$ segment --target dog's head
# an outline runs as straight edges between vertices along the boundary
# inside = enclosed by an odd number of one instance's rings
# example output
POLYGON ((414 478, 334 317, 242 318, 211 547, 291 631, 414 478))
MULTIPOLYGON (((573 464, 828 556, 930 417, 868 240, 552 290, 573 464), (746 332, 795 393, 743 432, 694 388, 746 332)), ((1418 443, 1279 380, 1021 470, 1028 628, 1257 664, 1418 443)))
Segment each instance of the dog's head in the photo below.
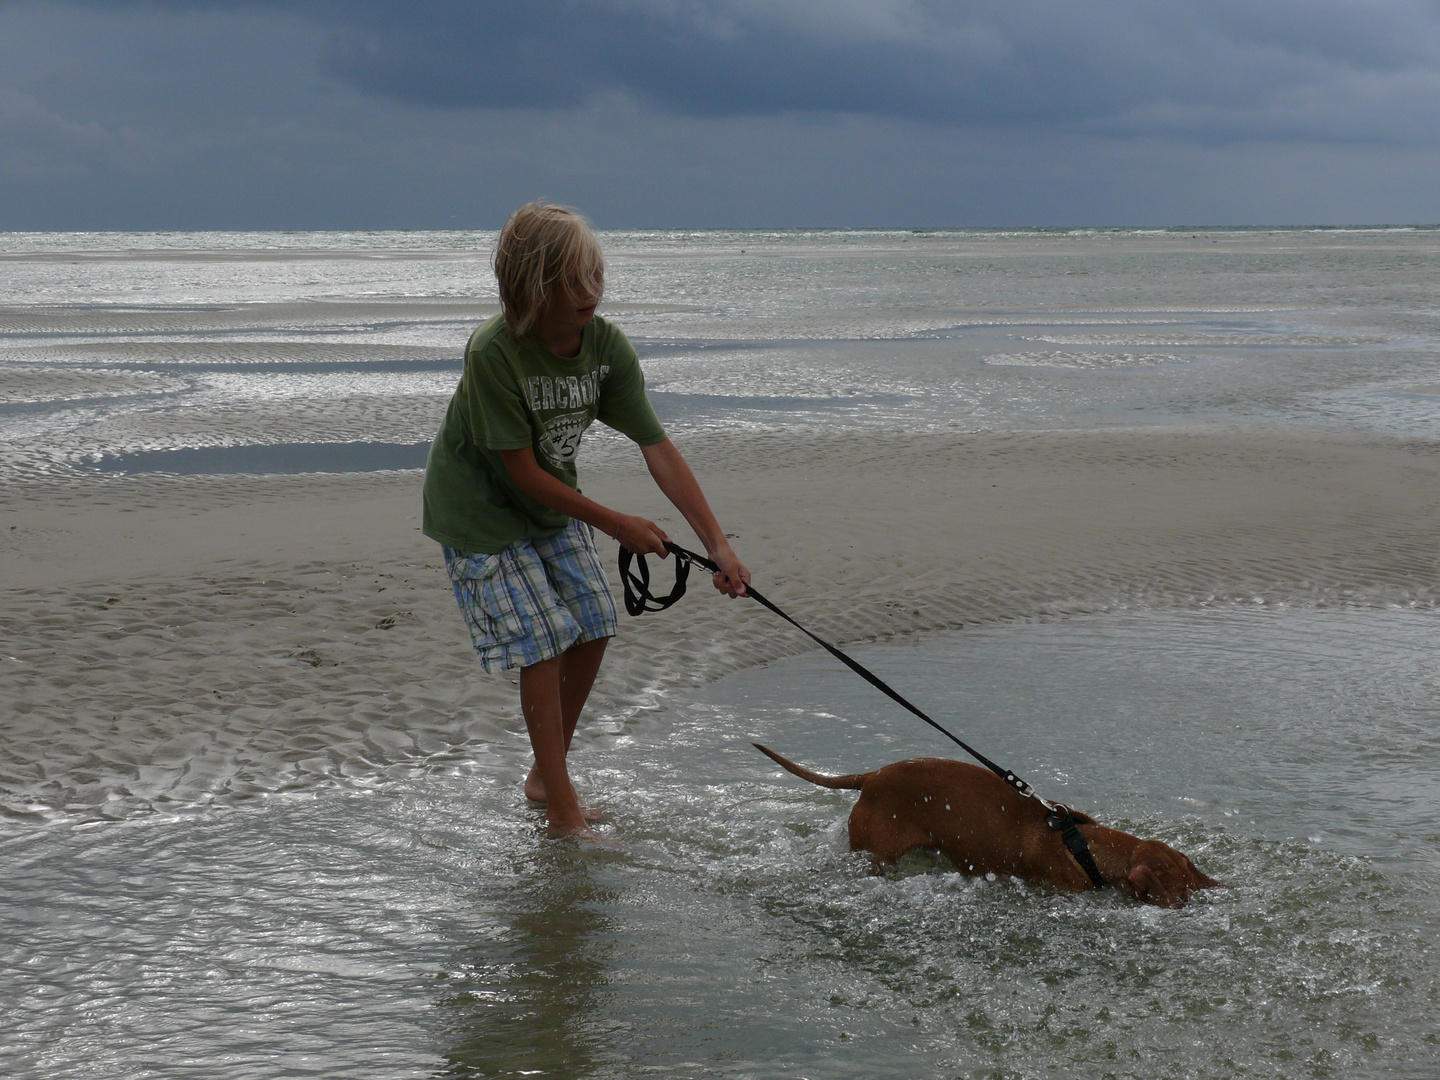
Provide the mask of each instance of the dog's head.
POLYGON ((1126 878, 1114 884, 1138 901, 1168 908, 1177 908, 1183 905, 1195 890, 1213 887, 1225 887, 1223 883, 1209 877, 1198 870, 1186 855, 1158 841, 1142 841, 1132 850, 1126 878))

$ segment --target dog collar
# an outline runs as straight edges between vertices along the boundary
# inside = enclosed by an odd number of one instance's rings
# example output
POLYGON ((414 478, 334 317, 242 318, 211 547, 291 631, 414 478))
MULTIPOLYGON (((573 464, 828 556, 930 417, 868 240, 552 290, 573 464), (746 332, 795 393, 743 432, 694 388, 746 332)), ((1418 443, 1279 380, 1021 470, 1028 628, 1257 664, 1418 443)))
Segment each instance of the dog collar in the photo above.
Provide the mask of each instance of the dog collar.
POLYGON ((1072 856, 1089 878, 1096 889, 1104 887, 1107 883, 1100 873, 1086 840, 1080 831, 1073 816, 1064 807, 1060 807, 1046 817, 1046 823, 1051 829, 1060 832, 1062 840, 1072 856))

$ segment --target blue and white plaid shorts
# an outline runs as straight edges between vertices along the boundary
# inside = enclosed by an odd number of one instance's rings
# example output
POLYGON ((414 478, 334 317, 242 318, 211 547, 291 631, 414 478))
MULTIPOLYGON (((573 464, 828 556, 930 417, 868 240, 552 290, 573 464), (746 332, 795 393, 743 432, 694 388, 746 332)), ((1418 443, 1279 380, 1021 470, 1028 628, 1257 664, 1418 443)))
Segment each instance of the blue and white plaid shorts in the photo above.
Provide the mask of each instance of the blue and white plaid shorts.
POLYGON ((590 526, 574 518, 564 529, 547 537, 519 539, 498 554, 470 553, 442 547, 453 590, 482 666, 488 672, 529 666, 558 656, 576 643, 615 635, 618 630, 618 616, 590 526))

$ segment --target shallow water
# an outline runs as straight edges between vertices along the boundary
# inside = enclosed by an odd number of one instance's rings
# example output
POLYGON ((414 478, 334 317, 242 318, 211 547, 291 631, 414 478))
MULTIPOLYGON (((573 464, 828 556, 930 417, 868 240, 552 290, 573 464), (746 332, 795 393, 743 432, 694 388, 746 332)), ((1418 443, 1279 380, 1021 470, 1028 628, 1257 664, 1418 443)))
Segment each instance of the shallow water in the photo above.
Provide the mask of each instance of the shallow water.
MULTIPOLYGON (((665 422, 675 430, 844 427, 966 432, 1163 425, 1279 425, 1440 439, 1440 229, 1178 231, 608 233, 603 236, 609 267, 604 311, 635 341, 665 422)), ((282 471, 324 471, 326 459, 287 447, 368 442, 417 445, 432 438, 457 377, 469 330, 497 308, 487 261, 493 233, 174 234, 0 234, 7 293, 0 315, 0 462, 18 479, 123 460, 156 471, 186 471, 185 461, 144 456, 191 449, 272 448, 282 471)), ((239 457, 215 457, 217 471, 239 457)))
POLYGON ((575 756, 577 783, 607 806, 615 849, 591 850, 540 838, 538 818, 520 799, 523 733, 447 769, 400 776, 388 771, 231 807, 199 806, 82 827, 13 824, 0 846, 5 977, 0 990, 0 1074, 22 1076, 923 1076, 1424 1077, 1440 1067, 1440 969, 1434 945, 1440 924, 1440 683, 1433 612, 1222 608, 1021 624, 857 649, 859 658, 992 757, 1105 822, 1172 843, 1235 888, 1205 893, 1178 913, 1140 907, 1109 893, 1059 897, 1020 883, 969 879, 922 855, 877 878, 846 851, 844 820, 854 795, 814 787, 780 771, 748 746, 755 739, 821 770, 856 771, 913 755, 951 756, 947 744, 826 657, 809 655, 731 677, 658 713, 595 719, 575 756))
POLYGON ((346 442, 342 443, 298 443, 188 448, 105 455, 88 467, 104 472, 131 473, 158 472, 180 475, 264 474, 273 475, 319 472, 332 473, 414 469, 423 469, 430 449, 430 443, 405 444, 378 442, 346 442))

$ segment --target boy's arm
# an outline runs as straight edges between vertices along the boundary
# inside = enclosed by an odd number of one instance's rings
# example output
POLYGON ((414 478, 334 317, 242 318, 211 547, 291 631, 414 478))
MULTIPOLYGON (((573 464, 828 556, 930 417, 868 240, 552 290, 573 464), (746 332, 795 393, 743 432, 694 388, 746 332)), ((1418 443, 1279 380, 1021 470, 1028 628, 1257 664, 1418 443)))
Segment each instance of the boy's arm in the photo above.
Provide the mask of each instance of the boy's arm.
POLYGON ((751 574, 735 555, 707 502, 697 481, 683 457, 669 440, 641 447, 651 475, 663 493, 680 511, 704 545, 709 556, 722 569, 713 577, 716 588, 732 597, 744 595, 751 574))
POLYGON ((515 484, 521 491, 545 505, 568 516, 582 520, 617 540, 626 548, 640 554, 657 554, 664 558, 668 553, 664 545, 668 538, 660 528, 649 520, 636 516, 626 515, 597 503, 571 488, 539 466, 532 447, 498 451, 515 484))

